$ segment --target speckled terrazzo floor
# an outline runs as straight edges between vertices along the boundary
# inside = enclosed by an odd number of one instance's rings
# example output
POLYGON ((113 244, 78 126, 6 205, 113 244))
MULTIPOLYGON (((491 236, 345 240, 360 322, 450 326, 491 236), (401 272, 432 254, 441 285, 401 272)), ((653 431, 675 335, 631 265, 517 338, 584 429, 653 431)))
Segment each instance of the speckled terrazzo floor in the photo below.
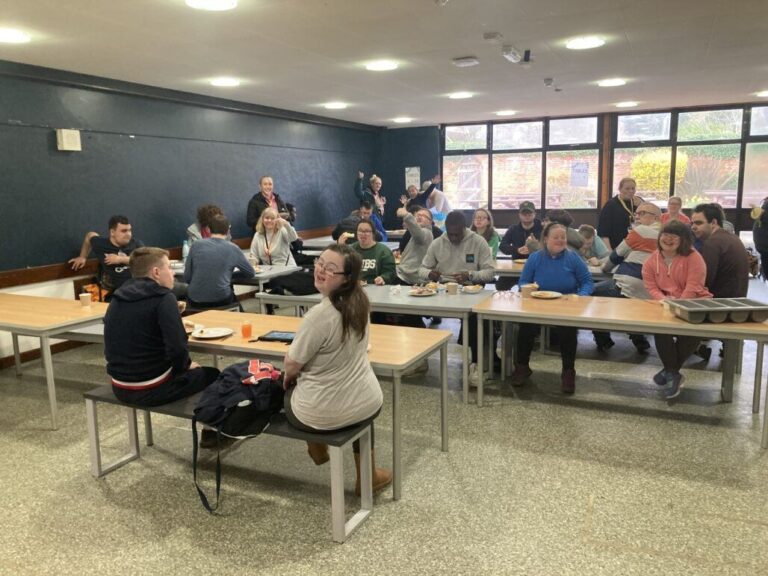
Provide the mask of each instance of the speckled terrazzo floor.
MULTIPOLYGON (((754 344, 746 345, 743 373, 732 404, 720 403, 717 353, 707 365, 690 363, 686 385, 678 403, 667 405, 650 379, 659 366, 655 353, 640 359, 624 335, 607 355, 597 355, 588 333, 581 333, 576 394, 568 399, 559 394, 559 357, 539 354, 533 357, 534 381, 522 389, 491 386, 483 408, 461 402, 457 347, 450 352, 450 453, 440 453, 436 358, 427 375, 407 379, 403 389, 404 499, 394 503, 389 489, 377 498, 373 516, 342 546, 330 540, 328 468, 313 466, 301 444, 267 436, 236 445, 225 454, 222 512, 212 517, 201 508, 190 474, 191 440, 187 422, 155 416, 155 446, 144 449, 142 458, 97 481, 90 476, 83 392, 105 380, 100 346, 88 346, 54 356, 61 428, 50 432, 44 381, 39 362, 29 363, 19 380, 11 369, 0 371, 0 482, 5 507, 0 524, 0 574, 280 574, 411 574, 756 575, 768 573, 768 452, 760 449, 761 416, 751 414, 754 344)), ((120 454, 124 419, 117 409, 103 406, 99 411, 106 458, 120 454)), ((385 405, 377 424, 377 457, 385 465, 391 458, 391 385, 384 381, 385 405)), ((202 465, 207 485, 212 486, 212 461, 208 455, 202 465)), ((346 463, 348 496, 352 497, 353 472, 349 457, 346 463)), ((441 327, 457 330, 457 323, 445 320, 441 327)))

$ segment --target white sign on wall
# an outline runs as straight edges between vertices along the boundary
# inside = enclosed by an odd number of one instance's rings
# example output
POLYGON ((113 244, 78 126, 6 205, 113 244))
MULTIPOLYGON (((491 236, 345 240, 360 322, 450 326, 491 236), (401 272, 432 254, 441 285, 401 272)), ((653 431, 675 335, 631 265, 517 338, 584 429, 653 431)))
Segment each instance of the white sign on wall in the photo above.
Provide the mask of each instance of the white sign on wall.
POLYGON ((420 173, 420 167, 416 166, 417 167, 405 167, 405 184, 406 190, 409 186, 414 185, 419 189, 421 184, 420 173))

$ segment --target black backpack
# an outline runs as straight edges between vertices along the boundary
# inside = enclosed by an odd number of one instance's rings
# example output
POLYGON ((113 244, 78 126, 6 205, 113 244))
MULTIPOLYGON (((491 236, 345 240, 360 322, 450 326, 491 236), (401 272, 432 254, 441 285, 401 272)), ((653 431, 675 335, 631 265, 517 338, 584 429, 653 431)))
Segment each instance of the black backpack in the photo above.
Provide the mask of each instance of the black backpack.
POLYGON ((221 372, 218 378, 203 391, 194 410, 194 416, 192 421, 193 441, 193 475, 196 487, 204 507, 211 513, 218 508, 221 480, 220 452, 217 446, 216 479, 216 505, 212 507, 197 481, 197 468, 198 438, 196 425, 198 421, 217 430, 217 445, 222 435, 239 439, 256 437, 269 425, 270 417, 279 412, 283 406, 284 390, 282 384, 282 374, 270 364, 254 360, 233 364, 221 372))

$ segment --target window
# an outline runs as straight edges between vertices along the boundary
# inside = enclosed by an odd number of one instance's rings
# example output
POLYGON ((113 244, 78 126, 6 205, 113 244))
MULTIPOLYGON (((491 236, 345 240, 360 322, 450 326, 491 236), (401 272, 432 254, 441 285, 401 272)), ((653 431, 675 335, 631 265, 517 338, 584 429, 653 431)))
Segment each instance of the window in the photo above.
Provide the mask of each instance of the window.
POLYGON ((637 183, 637 195, 647 201, 655 203, 660 206, 666 206, 666 201, 670 194, 670 182, 672 155, 672 147, 645 147, 641 148, 623 148, 614 150, 613 181, 614 189, 610 195, 615 195, 618 184, 623 177, 633 177, 637 183))
POLYGON ((679 114, 677 140, 682 141, 696 141, 717 140, 740 139, 742 130, 742 110, 737 108, 732 110, 722 110, 683 112, 679 114))
POLYGON ((668 140, 670 137, 670 129, 671 113, 656 113, 652 114, 640 114, 619 116, 617 124, 617 142, 642 142, 652 140, 668 140))
POLYGON ((751 113, 751 121, 750 136, 768 135, 768 107, 753 107, 751 113))
POLYGON ((496 154, 492 156, 493 168, 493 209, 517 209, 520 203, 524 201, 532 201, 536 207, 541 207, 542 173, 542 153, 537 151, 532 153, 496 154))
POLYGON ((597 208, 599 174, 599 150, 593 150, 573 150, 548 152, 546 160, 547 164, 546 189, 546 205, 548 209, 555 208, 569 209, 588 208, 597 208))
MULTIPOLYGON (((761 205, 763 199, 768 196, 768 143, 749 143, 746 148, 746 152, 744 176, 742 206, 746 208, 756 205, 761 205)), ((754 121, 754 109, 753 111, 753 123, 754 121)))
POLYGON ((469 155, 445 156, 443 160, 443 191, 447 195, 450 205, 455 209, 475 209, 488 206, 488 155, 484 154, 469 155))
POLYGON ((683 199, 683 205, 689 207, 704 202, 717 202, 724 208, 736 208, 739 168, 740 144, 723 144, 721 145, 679 146, 677 150, 675 174, 675 194, 683 199))
POLYGON ((445 130, 445 150, 462 150, 487 149, 487 125, 482 124, 477 125, 455 126, 448 126, 445 130))
POLYGON ((543 122, 519 122, 521 123, 503 124, 497 124, 493 125, 493 150, 499 150, 527 149, 534 148, 541 148, 543 140, 543 122))
POLYGON ((549 140, 550 145, 592 144, 597 142, 597 117, 589 117, 587 118, 571 118, 567 119, 551 120, 549 125, 550 129, 549 140))

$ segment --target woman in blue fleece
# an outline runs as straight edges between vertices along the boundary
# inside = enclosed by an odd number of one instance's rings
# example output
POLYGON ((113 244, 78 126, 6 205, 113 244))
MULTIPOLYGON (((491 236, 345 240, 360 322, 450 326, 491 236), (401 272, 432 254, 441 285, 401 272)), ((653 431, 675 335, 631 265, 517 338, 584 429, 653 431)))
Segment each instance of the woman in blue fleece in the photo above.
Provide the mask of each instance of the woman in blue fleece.
MULTIPOLYGON (((592 277, 585 263, 577 253, 567 250, 567 232, 564 225, 551 221, 544 229, 542 235, 543 248, 530 256, 523 269, 519 282, 520 287, 532 283, 538 284, 540 290, 556 291, 565 294, 591 295, 593 288, 592 277)), ((570 394, 575 391, 575 361, 577 338, 577 327, 552 327, 559 336, 562 360, 561 384, 563 393, 570 394)), ((535 336, 539 330, 539 325, 521 323, 516 343, 516 364, 512 379, 512 386, 521 386, 532 374, 529 363, 535 336)))

